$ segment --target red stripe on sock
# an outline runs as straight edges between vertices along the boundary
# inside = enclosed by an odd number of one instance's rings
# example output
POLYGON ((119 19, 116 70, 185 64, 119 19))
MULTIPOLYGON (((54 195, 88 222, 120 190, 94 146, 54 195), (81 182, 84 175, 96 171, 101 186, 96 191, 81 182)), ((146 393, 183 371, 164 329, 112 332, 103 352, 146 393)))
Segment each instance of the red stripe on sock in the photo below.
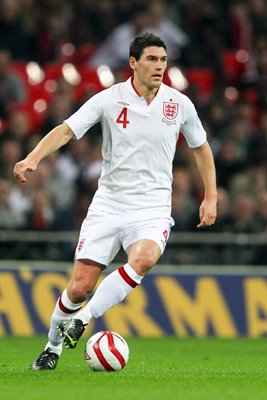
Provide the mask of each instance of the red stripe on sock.
POLYGON ((66 308, 62 302, 62 294, 59 298, 59 304, 58 302, 59 307, 61 310, 63 312, 67 314, 71 314, 76 312, 80 310, 81 308, 80 306, 79 308, 74 310, 69 310, 71 309, 66 308))
POLYGON ((135 282, 126 272, 123 266, 119 268, 118 267, 118 271, 121 276, 125 281, 127 284, 133 288, 134 288, 139 284, 135 282))

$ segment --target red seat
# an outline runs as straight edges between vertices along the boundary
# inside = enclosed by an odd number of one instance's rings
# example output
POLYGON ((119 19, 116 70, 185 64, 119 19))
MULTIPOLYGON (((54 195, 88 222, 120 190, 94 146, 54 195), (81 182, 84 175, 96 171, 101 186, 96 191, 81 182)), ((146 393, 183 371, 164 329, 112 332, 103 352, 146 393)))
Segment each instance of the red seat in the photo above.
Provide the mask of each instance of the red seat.
POLYGON ((101 91, 106 88, 105 87, 101 82, 97 71, 97 68, 92 68, 87 66, 83 66, 79 68, 78 69, 78 73, 79 73, 81 77, 81 81, 78 85, 74 87, 74 95, 76 99, 76 100, 80 100, 87 96, 88 93, 97 93, 101 91))
POLYGON ((28 62, 24 61, 13 61, 10 66, 10 71, 15 73, 16 74, 26 83, 28 82, 28 75, 26 67, 28 62))
POLYGON ((52 97, 54 93, 54 91, 51 91, 47 90, 46 81, 43 82, 37 85, 31 85, 28 90, 29 94, 29 99, 32 101, 38 100, 39 99, 49 102, 52 97))
POLYGON ((189 85, 193 85, 197 88, 199 96, 202 97, 209 97, 211 94, 214 86, 215 76, 213 69, 207 68, 191 68, 184 71, 185 76, 188 81, 189 85))
POLYGON ((40 128, 41 127, 45 117, 47 109, 44 103, 39 105, 38 102, 34 101, 30 101, 16 106, 16 109, 20 110, 28 114, 30 121, 30 127, 31 131, 35 131, 37 132, 40 128))
POLYGON ((57 81, 58 80, 63 76, 62 71, 62 67, 64 66, 60 63, 47 63, 43 68, 45 75, 45 80, 53 80, 57 81))
POLYGON ((86 65, 90 59, 97 49, 97 46, 90 44, 84 44, 77 48, 76 48, 73 54, 69 60, 70 63, 71 61, 74 65, 79 66, 86 65))
POLYGON ((11 73, 15 74, 22 82, 23 85, 26 93, 26 98, 29 99, 30 97, 29 90, 30 86, 29 82, 28 75, 26 67, 27 67, 27 62, 23 61, 15 61, 17 62, 12 62, 9 69, 11 73))
MULTIPOLYGON (((47 100, 51 97, 49 92, 45 90, 45 79, 40 74, 40 81, 33 81, 29 78, 31 78, 31 69, 27 70, 28 62, 23 62, 18 61, 20 62, 13 62, 11 66, 10 70, 19 76, 22 80, 25 86, 25 88, 27 92, 27 100, 29 101, 33 101, 39 98, 43 98, 43 99, 47 100)), ((35 78, 35 76, 32 77, 35 78)), ((38 75, 37 78, 39 78, 38 75)))
POLYGON ((221 58, 222 69, 225 77, 228 82, 232 84, 237 84, 240 80, 244 74, 246 70, 249 56, 247 52, 243 50, 227 50, 222 53, 221 58))

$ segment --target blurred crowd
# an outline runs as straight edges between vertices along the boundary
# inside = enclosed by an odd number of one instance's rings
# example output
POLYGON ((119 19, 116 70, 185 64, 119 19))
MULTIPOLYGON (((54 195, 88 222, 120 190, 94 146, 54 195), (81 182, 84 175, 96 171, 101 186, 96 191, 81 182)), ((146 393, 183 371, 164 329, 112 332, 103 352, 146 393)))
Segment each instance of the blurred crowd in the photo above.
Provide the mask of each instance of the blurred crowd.
MULTIPOLYGON (((64 64, 72 65, 81 71, 92 71, 103 64, 108 65, 114 75, 114 83, 129 77, 128 60, 128 49, 130 41, 137 35, 151 31, 161 36, 168 46, 169 68, 175 67, 182 71, 189 84, 182 89, 193 101, 205 128, 215 157, 218 183, 218 219, 211 231, 228 232, 259 233, 267 231, 267 0, 226 0, 218 2, 207 0, 0 0, 0 229, 39 230, 75 230, 79 228, 96 188, 101 169, 101 128, 97 125, 80 141, 73 140, 61 150, 42 161, 38 169, 25 184, 19 185, 13 178, 12 171, 15 163, 27 154, 49 130, 61 122, 73 112, 87 99, 102 87, 82 80, 77 87, 58 72, 64 64), (28 82, 27 77, 30 64, 37 72, 37 82, 28 82), (41 77, 44 70, 47 77, 46 81, 41 77)), ((181 135, 177 144, 177 151, 174 161, 173 196, 173 217, 176 223, 173 231, 195 231, 198 218, 198 208, 203 196, 203 187, 191 153, 181 135)), ((263 255, 256 263, 267 262, 267 256, 263 255)))

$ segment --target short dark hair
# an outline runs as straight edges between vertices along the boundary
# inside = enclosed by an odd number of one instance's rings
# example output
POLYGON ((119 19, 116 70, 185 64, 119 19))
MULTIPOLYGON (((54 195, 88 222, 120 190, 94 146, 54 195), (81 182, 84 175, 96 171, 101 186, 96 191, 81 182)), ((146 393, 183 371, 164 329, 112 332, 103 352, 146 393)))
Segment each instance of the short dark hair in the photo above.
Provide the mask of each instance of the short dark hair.
POLYGON ((134 57, 137 61, 139 60, 144 49, 145 48, 151 46, 163 47, 166 51, 166 46, 162 39, 154 34, 152 33, 146 33, 142 36, 138 37, 136 37, 130 45, 130 49, 129 53, 130 57, 134 57))

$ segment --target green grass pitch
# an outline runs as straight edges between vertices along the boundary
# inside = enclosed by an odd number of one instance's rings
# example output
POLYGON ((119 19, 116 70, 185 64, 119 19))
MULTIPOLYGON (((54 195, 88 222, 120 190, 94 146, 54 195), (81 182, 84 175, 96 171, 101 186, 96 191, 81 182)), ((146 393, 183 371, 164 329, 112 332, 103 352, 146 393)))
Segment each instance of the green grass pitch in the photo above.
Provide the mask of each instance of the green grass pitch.
POLYGON ((88 369, 83 358, 85 339, 80 342, 75 350, 65 350, 55 371, 29 371, 28 366, 41 351, 46 340, 45 337, 22 338, 12 337, 0 337, 0 390, 1 398, 8 400, 86 400, 171 400, 175 399, 188 400, 259 400, 267 398, 267 344, 266 339, 200 339, 192 338, 184 339, 173 337, 154 339, 135 337, 127 338, 130 350, 130 356, 128 364, 121 372, 93 372, 88 369))

